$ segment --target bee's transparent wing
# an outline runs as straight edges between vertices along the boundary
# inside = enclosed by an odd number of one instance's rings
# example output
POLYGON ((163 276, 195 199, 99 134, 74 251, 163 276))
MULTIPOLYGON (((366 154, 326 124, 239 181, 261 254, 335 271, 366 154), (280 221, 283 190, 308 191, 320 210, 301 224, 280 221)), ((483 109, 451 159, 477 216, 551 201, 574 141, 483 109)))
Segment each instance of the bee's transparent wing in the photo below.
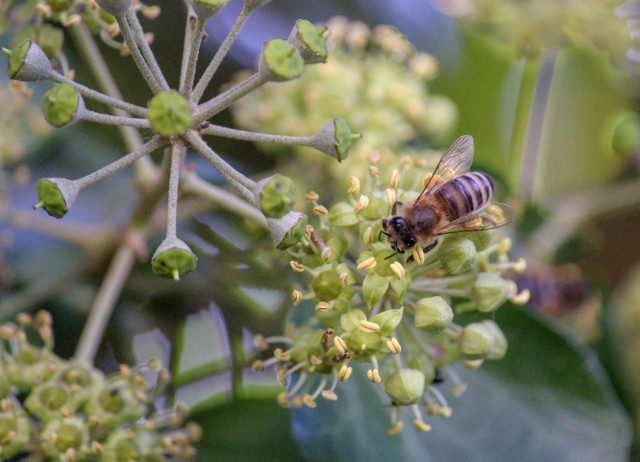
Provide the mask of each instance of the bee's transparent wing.
POLYGON ((416 198, 416 202, 426 194, 429 195, 433 194, 451 179, 468 171, 472 164, 474 152, 474 147, 473 138, 469 135, 463 135, 454 141, 447 149, 441 158, 429 180, 427 181, 423 190, 420 195, 416 198))
POLYGON ((514 220, 516 213, 513 208, 505 204, 490 203, 486 207, 479 211, 475 211, 465 215, 450 223, 439 232, 438 235, 459 232, 468 232, 488 230, 497 228, 506 225, 514 220))

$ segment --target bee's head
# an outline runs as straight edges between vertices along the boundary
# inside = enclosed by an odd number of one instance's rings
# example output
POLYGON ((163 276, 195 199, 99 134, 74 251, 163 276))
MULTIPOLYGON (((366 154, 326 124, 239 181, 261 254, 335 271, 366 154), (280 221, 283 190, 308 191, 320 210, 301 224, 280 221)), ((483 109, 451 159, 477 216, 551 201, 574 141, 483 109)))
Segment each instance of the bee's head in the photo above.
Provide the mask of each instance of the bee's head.
POLYGON ((382 234, 386 235, 393 249, 397 253, 404 253, 405 250, 413 248, 417 243, 417 239, 402 216, 394 216, 390 218, 381 220, 383 229, 382 234))

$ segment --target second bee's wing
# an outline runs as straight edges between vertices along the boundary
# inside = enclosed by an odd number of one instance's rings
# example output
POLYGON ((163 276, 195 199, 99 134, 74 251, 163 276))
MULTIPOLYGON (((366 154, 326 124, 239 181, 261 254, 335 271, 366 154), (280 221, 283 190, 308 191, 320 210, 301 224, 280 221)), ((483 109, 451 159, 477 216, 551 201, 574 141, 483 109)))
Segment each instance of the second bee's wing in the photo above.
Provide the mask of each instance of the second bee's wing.
POLYGON ((441 158, 429 180, 427 181, 423 190, 419 196, 415 200, 416 204, 424 195, 432 195, 444 185, 449 180, 466 172, 470 169, 473 160, 474 150, 473 138, 469 135, 463 135, 454 141, 447 149, 441 158))

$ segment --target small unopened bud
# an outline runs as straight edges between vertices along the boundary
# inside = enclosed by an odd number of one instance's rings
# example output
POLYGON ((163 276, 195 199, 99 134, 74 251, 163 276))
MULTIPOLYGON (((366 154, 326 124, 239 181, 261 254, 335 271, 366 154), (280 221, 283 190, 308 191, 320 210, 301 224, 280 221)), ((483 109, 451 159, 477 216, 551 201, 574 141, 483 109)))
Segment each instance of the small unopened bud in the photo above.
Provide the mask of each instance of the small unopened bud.
POLYGON ((414 320, 416 327, 434 334, 442 332, 453 320, 453 311, 450 305, 440 296, 425 298, 421 299, 416 303, 414 320))
POLYGON ((487 357, 491 349, 493 343, 492 332, 482 323, 471 323, 464 327, 460 340, 460 345, 461 351, 467 358, 474 359, 482 359, 487 357))
POLYGON ((9 56, 8 69, 8 78, 25 82, 43 80, 49 79, 54 72, 48 57, 40 47, 30 40, 25 40, 11 50, 3 48, 3 52, 9 56))
POLYGON ((267 225, 271 234, 274 244, 279 250, 284 250, 300 242, 305 232, 308 218, 305 214, 293 211, 291 211, 279 218, 267 218, 267 225))
POLYGON ((438 251, 438 255, 440 262, 447 271, 452 274, 456 274, 464 272, 470 269, 476 261, 477 255, 475 246, 471 240, 465 238, 455 237, 448 237, 441 245, 438 251))
POLYGON ((328 55, 326 40, 328 33, 326 29, 318 29, 310 22, 306 20, 298 20, 290 34, 288 41, 297 48, 306 64, 312 64, 326 62, 328 55))
POLYGON ((277 174, 259 181, 256 185, 255 198, 256 202, 265 216, 273 218, 279 218, 283 216, 291 210, 295 202, 295 185, 291 179, 281 175, 277 174))
POLYGON ((302 74, 304 67, 304 61, 299 51, 293 45, 286 41, 281 39, 273 39, 265 43, 263 48, 258 72, 268 81, 285 81, 297 78, 302 74))
POLYGON ((194 10, 200 19, 205 20, 217 14, 230 0, 190 0, 191 5, 194 10))
POLYGON ((501 277, 498 273, 489 273, 485 272, 478 275, 473 287, 473 293, 476 304, 476 308, 481 312, 489 312, 494 311, 507 299, 509 292, 509 283, 501 277))
POLYGON ((326 125, 312 136, 312 142, 308 145, 335 158, 340 162, 347 158, 349 150, 353 141, 361 137, 361 134, 353 134, 349 127, 343 119, 335 119, 326 125))
POLYGON ((157 249, 152 258, 152 269, 154 273, 162 277, 169 278, 173 278, 176 282, 182 277, 194 270, 197 264, 197 257, 191 250, 186 243, 175 237, 167 237, 160 245, 157 249))
POLYGON ((188 101, 176 91, 164 91, 155 95, 149 103, 147 116, 152 129, 162 136, 170 137, 182 134, 191 125, 192 119, 192 110, 188 101))
POLYGON ((58 128, 64 126, 69 126, 82 119, 85 112, 84 100, 81 96, 70 84, 63 83, 53 87, 45 93, 43 101, 43 111, 45 119, 52 126, 58 128))
POLYGON ((77 198, 80 188, 76 182, 62 178, 47 178, 39 180, 36 184, 36 191, 38 195, 39 202, 34 205, 34 209, 42 208, 51 216, 58 218, 62 218, 69 210, 77 198))
POLYGON ((335 270, 328 270, 320 273, 313 278, 310 284, 310 287, 313 291, 315 295, 320 301, 324 301, 326 302, 334 300, 338 297, 341 291, 342 287, 340 280, 339 273, 335 270))
POLYGON ((425 381, 424 376, 421 371, 407 368, 403 368, 392 374, 385 382, 384 387, 385 391, 396 405, 410 405, 418 402, 424 393, 425 381))

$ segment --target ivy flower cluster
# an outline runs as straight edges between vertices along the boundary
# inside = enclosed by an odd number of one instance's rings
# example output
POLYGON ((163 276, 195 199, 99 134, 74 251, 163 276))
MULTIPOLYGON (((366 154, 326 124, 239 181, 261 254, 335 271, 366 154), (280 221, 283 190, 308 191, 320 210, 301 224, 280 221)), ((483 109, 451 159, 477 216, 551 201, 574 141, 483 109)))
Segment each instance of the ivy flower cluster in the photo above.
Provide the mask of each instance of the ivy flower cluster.
POLYGON ((502 42, 514 45, 517 54, 525 56, 537 56, 543 49, 560 45, 568 45, 610 52, 615 61, 626 53, 631 43, 624 12, 616 7, 622 2, 606 0, 588 0, 577 2, 569 0, 532 0, 515 2, 507 1, 475 0, 461 0, 457 1, 437 0, 442 9, 452 15, 461 17, 482 33, 492 35, 502 42))
POLYGON ((64 360, 53 353, 51 317, 46 311, 40 311, 34 317, 23 313, 13 322, 0 325, 0 457, 4 460, 29 454, 34 460, 46 460, 68 462, 88 460, 110 462, 189 460, 195 455, 194 443, 200 439, 201 429, 194 423, 183 424, 187 411, 181 406, 164 413, 154 411, 154 401, 161 393, 168 381, 168 374, 154 358, 142 366, 132 368, 123 364, 118 373, 106 377, 100 370, 81 362, 64 360), (150 372, 155 376, 155 383, 149 386, 143 374, 150 372))
MULTIPOLYGON (((230 107, 236 124, 248 130, 265 129, 273 133, 291 133, 301 135, 321 127, 326 119, 337 110, 353 129, 366 134, 362 141, 353 147, 351 155, 361 161, 366 167, 368 153, 375 148, 384 160, 392 158, 396 150, 415 138, 438 146, 448 139, 457 122, 458 114, 454 103, 446 97, 428 92, 428 85, 438 74, 438 62, 433 56, 418 51, 401 33, 391 26, 381 25, 371 29, 366 24, 341 17, 334 17, 325 24, 331 32, 329 39, 330 59, 325 65, 312 68, 299 79, 288 85, 258 90, 230 107)), ((281 145, 264 146, 265 149, 277 150, 292 149, 281 145)), ((298 153, 305 149, 296 147, 298 153)), ((244 72, 237 78, 244 79, 244 72)))
POLYGON ((390 434, 402 431, 403 421, 398 419, 398 409, 407 406, 412 409, 414 426, 422 432, 431 429, 422 412, 448 417, 452 411, 438 385, 446 377, 454 396, 460 395, 466 387, 452 366, 461 363, 472 370, 480 367, 484 361, 501 359, 507 351, 507 340, 498 325, 492 320, 494 313, 507 299, 516 304, 525 304, 530 296, 527 290, 520 291, 507 275, 525 270, 525 260, 509 261, 510 240, 505 238, 493 243, 491 231, 459 233, 443 237, 435 249, 426 253, 417 245, 409 255, 395 254, 381 232, 381 220, 389 216, 395 200, 408 201, 416 198, 427 176, 424 159, 415 160, 403 155, 397 168, 385 173, 374 160, 365 179, 351 178, 347 199, 327 208, 314 191, 306 194, 318 222, 308 226, 303 240, 289 250, 291 270, 306 276, 307 284, 292 291, 293 305, 306 301, 315 307, 315 315, 307 322, 281 336, 255 336, 255 345, 261 350, 273 350, 273 357, 255 361, 253 369, 259 371, 275 364, 280 384, 290 386, 278 398, 280 405, 315 407, 319 397, 329 400, 338 400, 338 384, 351 378, 353 362, 368 364, 367 377, 373 384, 381 386, 392 404, 390 434), (460 322, 464 312, 475 312, 481 320, 464 324, 460 322))
POLYGON ((97 0, 97 4, 112 18, 123 41, 146 83, 154 95, 145 108, 104 94, 78 83, 54 69, 48 55, 33 40, 25 40, 10 50, 2 50, 9 56, 8 71, 10 78, 19 81, 50 81, 56 84, 45 94, 43 108, 46 121, 56 128, 82 121, 142 129, 153 134, 146 143, 112 163, 79 179, 45 178, 38 181, 36 188, 39 200, 33 208, 42 209, 52 216, 61 218, 68 212, 81 190, 146 156, 160 150, 164 152, 168 186, 159 189, 168 195, 166 236, 152 257, 152 269, 156 274, 177 280, 196 268, 197 258, 185 242, 177 237, 177 204, 180 191, 199 192, 192 175, 183 175, 186 152, 189 147, 202 155, 228 182, 242 199, 260 210, 273 238, 274 244, 279 247, 290 245, 291 236, 302 236, 306 215, 292 211, 294 196, 293 181, 277 174, 256 183, 231 166, 206 143, 203 137, 210 135, 246 140, 310 146, 340 161, 347 156, 352 140, 357 138, 342 119, 332 119, 311 136, 279 136, 235 130, 213 124, 209 120, 239 99, 267 83, 293 80, 301 76, 306 66, 326 61, 328 55, 325 39, 328 30, 315 28, 309 21, 298 20, 287 40, 275 39, 264 44, 257 72, 245 80, 206 101, 201 100, 210 82, 235 39, 252 12, 267 4, 270 0, 244 0, 242 9, 234 25, 197 82, 196 75, 199 50, 204 36, 205 24, 225 6, 228 0, 192 0, 187 3, 188 11, 182 65, 178 89, 170 88, 147 40, 136 12, 137 3, 127 0, 97 0), (85 106, 84 97, 104 104, 118 115, 95 112, 85 106))

